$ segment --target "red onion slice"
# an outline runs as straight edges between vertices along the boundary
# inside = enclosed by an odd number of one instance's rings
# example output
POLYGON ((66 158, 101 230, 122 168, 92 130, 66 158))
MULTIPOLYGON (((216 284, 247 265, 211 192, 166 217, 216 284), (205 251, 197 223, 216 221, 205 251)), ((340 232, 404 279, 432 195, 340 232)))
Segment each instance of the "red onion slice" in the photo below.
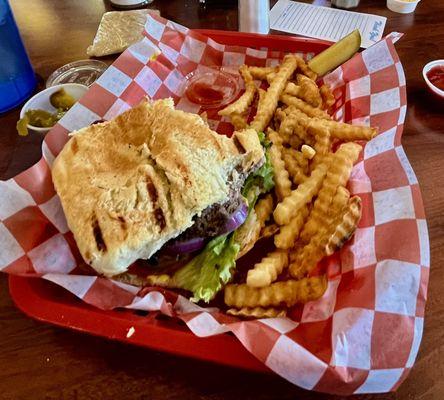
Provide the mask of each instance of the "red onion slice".
POLYGON ((226 222, 223 230, 222 234, 229 233, 235 230, 244 223, 248 215, 248 208, 247 206, 243 201, 240 206, 237 209, 230 217, 226 222))
MULTIPOLYGON (((181 254, 194 252, 201 249, 205 246, 206 239, 201 237, 196 237, 190 239, 181 241, 177 240, 167 244, 164 248, 168 253, 173 254, 181 254)), ((244 223, 247 217, 248 213, 248 208, 246 204, 242 203, 236 210, 227 220, 220 234, 221 235, 229 233, 235 230, 244 223)))
POLYGON ((169 253, 177 254, 190 253, 199 250, 204 247, 205 243, 205 239, 200 237, 194 238, 182 241, 174 241, 170 243, 165 246, 165 250, 169 253))

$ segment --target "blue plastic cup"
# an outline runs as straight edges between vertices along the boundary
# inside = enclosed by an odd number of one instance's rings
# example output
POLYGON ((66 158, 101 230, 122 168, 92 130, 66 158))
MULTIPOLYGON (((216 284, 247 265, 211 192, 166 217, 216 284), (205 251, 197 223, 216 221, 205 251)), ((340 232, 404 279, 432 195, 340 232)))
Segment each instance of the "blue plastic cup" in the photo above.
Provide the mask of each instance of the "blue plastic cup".
POLYGON ((25 49, 9 5, 7 0, 0 0, 0 113, 5 112, 20 104, 32 94, 36 86, 36 78, 25 49))

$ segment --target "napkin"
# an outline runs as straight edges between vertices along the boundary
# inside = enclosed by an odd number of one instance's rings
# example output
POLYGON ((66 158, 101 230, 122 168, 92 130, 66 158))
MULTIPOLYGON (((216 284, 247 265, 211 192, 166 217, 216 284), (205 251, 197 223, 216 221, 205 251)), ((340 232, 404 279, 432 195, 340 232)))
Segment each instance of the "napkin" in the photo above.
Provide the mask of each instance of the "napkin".
POLYGON ((104 12, 95 37, 92 44, 87 49, 87 55, 97 57, 124 52, 126 48, 142 39, 144 27, 147 19, 148 12, 159 14, 157 10, 145 10, 119 11, 104 12))

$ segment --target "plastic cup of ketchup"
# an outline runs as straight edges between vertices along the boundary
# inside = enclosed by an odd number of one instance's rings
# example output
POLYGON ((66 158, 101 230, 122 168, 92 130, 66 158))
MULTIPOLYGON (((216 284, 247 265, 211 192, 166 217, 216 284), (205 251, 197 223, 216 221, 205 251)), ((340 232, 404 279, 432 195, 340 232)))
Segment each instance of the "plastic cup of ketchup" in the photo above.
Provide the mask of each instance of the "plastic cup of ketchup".
POLYGON ((444 100, 444 60, 438 60, 427 63, 423 69, 423 76, 425 81, 429 88, 432 93, 442 100, 444 100))
POLYGON ((235 69, 231 70, 224 67, 204 67, 186 75, 183 89, 186 96, 189 101, 199 106, 203 109, 214 108, 220 108, 232 102, 238 95, 240 91, 240 79, 235 69))

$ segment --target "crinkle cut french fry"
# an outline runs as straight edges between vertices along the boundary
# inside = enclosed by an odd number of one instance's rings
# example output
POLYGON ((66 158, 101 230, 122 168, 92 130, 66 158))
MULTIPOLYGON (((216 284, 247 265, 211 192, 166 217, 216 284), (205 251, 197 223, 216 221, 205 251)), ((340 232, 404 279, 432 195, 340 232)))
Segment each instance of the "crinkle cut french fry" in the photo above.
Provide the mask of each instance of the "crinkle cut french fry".
POLYGON ((283 154, 286 154, 293 158, 295 161, 301 168, 304 174, 308 174, 308 160, 302 153, 302 151, 295 150, 294 148, 285 148, 285 146, 282 150, 283 154))
POLYGON ((330 168, 323 182, 322 187, 319 191, 318 196, 314 203, 312 210, 300 236, 304 242, 308 241, 310 237, 314 235, 327 217, 333 198, 339 186, 345 186, 352 170, 354 162, 356 161, 362 148, 359 144, 351 142, 341 145, 337 151, 331 157, 330 168))
POLYGON ((280 97, 285 87, 286 83, 297 67, 297 62, 294 56, 285 56, 283 61, 275 78, 270 85, 264 97, 263 101, 258 103, 257 113, 250 125, 254 129, 259 132, 263 131, 270 121, 277 106, 280 97))
POLYGON ((248 286, 255 287, 264 287, 269 285, 276 280, 278 276, 288 265, 288 255, 287 251, 283 250, 277 250, 267 254, 260 262, 255 264, 253 268, 248 271, 247 276, 246 282, 248 286))
POLYGON ((284 138, 284 142, 288 144, 291 148, 295 149, 300 148, 303 143, 304 143, 300 138, 298 135, 291 135, 287 138, 284 138))
POLYGON ((261 230, 261 223, 258 219, 255 211, 251 210, 246 220, 234 233, 236 242, 240 244, 240 250, 237 256, 237 259, 240 258, 250 251, 259 238, 261 230))
POLYGON ((348 190, 340 186, 333 198, 331 205, 329 209, 329 213, 323 221, 321 221, 314 234, 309 240, 305 239, 306 245, 298 251, 295 259, 291 264, 289 268, 291 276, 295 278, 300 278, 313 269, 317 264, 326 254, 326 246, 330 237, 333 233, 336 225, 340 223, 349 199, 349 194, 348 190))
POLYGON ((218 112, 219 115, 224 116, 228 116, 231 114, 236 113, 241 114, 245 112, 253 101, 256 90, 256 86, 250 73, 247 66, 242 65, 239 70, 245 82, 245 91, 237 100, 218 112))
POLYGON ((302 207, 309 203, 318 192, 327 173, 327 166, 324 164, 320 164, 304 182, 299 185, 297 189, 293 190, 289 196, 284 198, 277 206, 273 214, 275 221, 280 225, 287 225, 293 217, 300 211, 302 207))
POLYGON ((234 127, 236 131, 244 129, 247 127, 247 121, 245 116, 239 113, 235 112, 231 114, 230 115, 231 122, 234 127))
POLYGON ((333 106, 335 102, 335 98, 328 85, 325 84, 320 87, 320 93, 323 101, 322 105, 324 109, 328 109, 333 106))
POLYGON ((276 72, 272 72, 267 75, 266 79, 269 84, 271 84, 275 78, 276 76, 277 70, 276 72))
POLYGON ((283 160, 282 161, 281 151, 278 145, 272 144, 269 150, 270 159, 273 167, 275 187, 276 194, 279 200, 283 199, 290 195, 291 191, 291 182, 289 178, 289 173, 285 168, 285 164, 283 160))
POLYGON ((298 241, 294 246, 294 247, 289 250, 289 266, 295 262, 298 258, 300 253, 304 246, 301 242, 298 241))
POLYGON ((300 87, 300 91, 296 96, 302 99, 312 106, 316 108, 322 106, 322 98, 318 87, 314 81, 303 75, 299 74, 298 73, 297 78, 298 86, 300 87))
POLYGON ((324 158, 329 154, 331 147, 331 142, 329 129, 323 124, 311 122, 308 128, 308 133, 312 135, 315 139, 314 148, 316 152, 312 164, 313 168, 320 163, 323 162, 324 158))
POLYGON ((372 127, 353 125, 348 124, 331 120, 323 120, 321 121, 317 121, 324 125, 328 128, 331 136, 335 138, 339 139, 343 141, 370 140, 377 134, 377 129, 372 127))
POLYGON ((294 118, 298 121, 298 123, 306 129, 307 129, 310 124, 312 120, 313 119, 298 108, 294 106, 287 106, 287 107, 283 109, 284 113, 289 117, 294 118))
POLYGON ((330 209, 327 222, 329 224, 336 218, 347 205, 349 201, 350 197, 350 193, 344 186, 339 186, 333 198, 330 209))
POLYGON ((247 67, 244 63, 239 69, 239 71, 245 83, 248 84, 252 82, 253 82, 253 78, 249 70, 248 65, 247 67))
POLYGON ((279 133, 284 136, 293 134, 294 128, 298 121, 297 119, 286 115, 285 117, 281 119, 281 123, 279 133))
POLYGON ((292 218, 288 224, 280 227, 280 231, 274 238, 274 243, 277 248, 284 249, 289 249, 293 247, 297 239, 307 217, 309 213, 308 206, 304 206, 296 216, 292 218))
POLYGON ((275 112, 275 115, 278 120, 282 122, 287 116, 287 113, 281 108, 278 107, 275 112))
POLYGON ((267 79, 267 75, 277 72, 278 68, 277 66, 275 67, 265 67, 249 66, 248 68, 250 73, 254 79, 265 80, 267 79))
POLYGON ((298 67, 304 75, 311 79, 311 80, 316 81, 317 77, 317 74, 313 71, 310 68, 301 57, 297 57, 298 63, 298 67))
POLYGON ((325 255, 325 245, 322 244, 322 238, 326 243, 325 236, 318 235, 312 238, 308 244, 301 249, 299 249, 296 255, 296 259, 289 265, 289 271, 291 276, 296 279, 300 279, 313 269, 315 268, 318 263, 325 255))
POLYGON ((112 278, 120 282, 142 287, 143 286, 156 286, 161 287, 176 288, 176 286, 173 278, 167 274, 142 276, 137 275, 126 272, 117 276, 112 278))
POLYGON ((307 173, 308 171, 308 159, 303 155, 302 151, 299 151, 291 149, 288 152, 292 154, 292 155, 301 167, 303 169, 304 173, 307 173))
POLYGON ((318 228, 315 235, 311 238, 308 244, 299 251, 295 260, 290 264, 289 269, 291 276, 295 278, 300 278, 311 271, 325 256, 330 255, 337 249, 352 235, 355 230, 361 214, 361 202, 359 197, 352 198, 348 204, 343 205, 344 199, 348 199, 346 195, 338 195, 338 192, 333 202, 332 209, 335 208, 333 218, 331 218, 318 228))
POLYGON ((293 106, 297 108, 310 117, 314 118, 315 117, 327 120, 332 120, 329 114, 323 110, 313 107, 302 100, 298 98, 293 96, 289 96, 288 94, 282 94, 280 97, 280 101, 289 106, 293 106))
MULTIPOLYGON (((301 121, 302 122, 303 122, 305 126, 308 126, 309 121, 310 123, 311 118, 297 107, 293 105, 288 105, 284 103, 284 104, 281 108, 285 113, 287 115, 291 115, 296 113, 301 121)), ((287 96, 292 99, 295 97, 291 96, 287 96)))
POLYGON ((270 128, 268 128, 267 131, 267 136, 270 141, 275 145, 280 147, 281 145, 282 147, 283 143, 284 140, 280 134, 279 134, 274 130, 270 128))
POLYGON ((263 227, 260 233, 260 239, 262 239, 270 237, 274 235, 279 231, 279 227, 277 224, 273 223, 274 224, 267 225, 263 227))
MULTIPOLYGON (((319 226, 317 227, 316 232, 312 237, 313 243, 318 244, 320 243, 320 238, 326 235, 323 233, 328 231, 326 229, 330 228, 333 223, 341 217, 344 209, 346 207, 350 197, 349 191, 345 187, 340 186, 336 192, 330 205, 328 214, 326 215, 324 220, 320 222, 319 226)), ((305 243, 309 241, 306 239, 305 243)), ((324 244, 320 247, 323 248, 324 244)))
POLYGON ((291 180, 297 185, 298 185, 305 181, 307 177, 303 169, 296 160, 290 153, 292 149, 282 149, 285 150, 289 150, 289 152, 286 151, 282 153, 282 155, 285 165, 285 167, 289 173, 291 180))
POLYGON ((258 88, 258 92, 259 102, 262 102, 263 101, 266 94, 266 90, 262 89, 263 88, 258 88))
POLYGON ((174 279, 170 276, 166 274, 162 274, 160 275, 150 275, 146 277, 147 284, 151 286, 157 286, 161 287, 174 288, 177 286, 174 281, 174 279))
POLYGON ((262 229, 265 225, 265 222, 269 219, 272 214, 273 210, 274 203, 273 198, 271 194, 268 194, 268 195, 258 201, 255 207, 255 211, 257 218, 260 223, 262 229))
POLYGON ((337 224, 333 232, 329 238, 328 242, 325 248, 325 252, 327 256, 331 255, 342 247, 347 240, 349 240, 355 231, 361 217, 361 199, 357 196, 355 196, 350 199, 346 212, 343 214, 342 219, 339 224, 337 224))
POLYGON ((283 135, 279 134, 274 130, 269 127, 267 130, 267 135, 271 142, 276 145, 280 148, 281 152, 287 150, 287 148, 283 147, 284 143, 290 145, 290 147, 294 148, 298 148, 301 144, 301 140, 295 135, 289 134, 285 134, 283 135))
POLYGON ((228 306, 237 308, 248 307, 278 307, 284 305, 290 307, 299 303, 305 303, 321 298, 327 287, 327 279, 324 275, 295 280, 290 280, 272 283, 270 286, 259 288, 251 287, 245 284, 230 284, 225 287, 224 298, 225 302, 228 306))
POLYGON ((284 111, 289 119, 287 123, 293 131, 293 136, 298 136, 304 144, 312 146, 314 145, 314 138, 310 135, 308 131, 308 127, 310 124, 311 118, 303 112, 295 107, 291 106, 285 109, 284 111))
POLYGON ((274 130, 278 131, 280 130, 281 120, 282 110, 278 107, 275 112, 271 122, 270 124, 270 126, 272 122, 274 126, 274 130))
POLYGON ((147 285, 147 282, 145 278, 138 275, 126 272, 124 273, 123 273, 113 277, 114 280, 124 283, 132 285, 141 287, 147 285))
POLYGON ((296 135, 300 140, 302 142, 310 142, 310 138, 307 133, 307 131, 305 127, 305 123, 301 122, 298 115, 287 115, 281 122, 279 129, 279 133, 288 143, 291 137, 296 135))
POLYGON ((299 95, 301 91, 301 87, 292 82, 288 82, 285 88, 284 93, 289 95, 299 97, 299 95))
POLYGON ((240 309, 231 308, 227 310, 227 314, 240 317, 247 318, 275 318, 284 317, 288 314, 286 309, 281 309, 269 307, 268 308, 258 307, 250 308, 244 307, 240 309))
POLYGON ((328 228, 331 230, 331 226, 334 222, 342 218, 343 213, 345 208, 346 208, 350 198, 350 194, 348 190, 343 186, 339 186, 333 198, 327 214, 322 222, 321 221, 322 225, 318 226, 316 233, 322 232, 328 228))

